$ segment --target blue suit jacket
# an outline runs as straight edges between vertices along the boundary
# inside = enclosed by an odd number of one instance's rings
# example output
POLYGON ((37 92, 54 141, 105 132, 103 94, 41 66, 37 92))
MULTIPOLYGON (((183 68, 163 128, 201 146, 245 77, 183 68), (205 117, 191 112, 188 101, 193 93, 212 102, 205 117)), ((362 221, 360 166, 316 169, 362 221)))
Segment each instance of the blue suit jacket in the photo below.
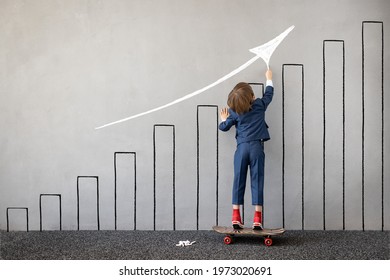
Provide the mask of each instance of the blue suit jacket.
POLYGON ((241 115, 237 114, 233 110, 229 109, 229 117, 223 122, 219 123, 219 129, 222 131, 227 131, 234 125, 236 128, 236 137, 237 145, 241 143, 259 140, 266 141, 270 139, 270 136, 268 130, 268 126, 265 121, 265 112, 273 97, 274 90, 272 86, 267 86, 264 94, 262 98, 256 98, 252 104, 252 109, 248 112, 241 115))

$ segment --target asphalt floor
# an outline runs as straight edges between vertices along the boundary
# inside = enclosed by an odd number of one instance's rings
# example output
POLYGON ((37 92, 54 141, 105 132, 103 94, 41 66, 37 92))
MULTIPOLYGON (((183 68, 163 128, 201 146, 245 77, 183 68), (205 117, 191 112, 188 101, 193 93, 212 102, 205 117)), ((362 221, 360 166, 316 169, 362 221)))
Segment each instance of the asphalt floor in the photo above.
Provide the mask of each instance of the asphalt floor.
POLYGON ((260 259, 279 260, 390 260, 390 231, 287 231, 282 235, 273 237, 273 245, 269 246, 264 246, 264 238, 257 236, 235 236, 233 244, 227 245, 223 242, 224 235, 211 231, 138 231, 50 231, 10 232, 0 231, 0 259, 7 260, 173 260, 233 260, 255 260, 260 259), (182 240, 193 244, 189 246, 177 246, 182 240))

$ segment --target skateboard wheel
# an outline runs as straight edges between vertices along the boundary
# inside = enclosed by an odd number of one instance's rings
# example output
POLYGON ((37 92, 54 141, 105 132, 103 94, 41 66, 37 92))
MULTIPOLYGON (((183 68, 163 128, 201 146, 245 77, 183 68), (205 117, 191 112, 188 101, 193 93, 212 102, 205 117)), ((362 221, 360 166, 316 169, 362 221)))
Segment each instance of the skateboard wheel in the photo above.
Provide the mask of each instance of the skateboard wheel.
POLYGON ((231 244, 233 240, 232 241, 232 237, 228 236, 227 235, 224 239, 224 243, 227 245, 231 244))
POLYGON ((271 246, 272 244, 272 239, 270 238, 265 238, 264 243, 266 246, 271 246))

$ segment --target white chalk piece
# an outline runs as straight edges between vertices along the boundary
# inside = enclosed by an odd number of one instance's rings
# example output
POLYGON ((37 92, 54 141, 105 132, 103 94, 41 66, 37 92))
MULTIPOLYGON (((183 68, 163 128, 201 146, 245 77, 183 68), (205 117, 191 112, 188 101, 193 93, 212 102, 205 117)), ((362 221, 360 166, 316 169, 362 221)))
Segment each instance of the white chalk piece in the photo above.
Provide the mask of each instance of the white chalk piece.
POLYGON ((94 128, 96 129, 100 129, 120 123, 143 116, 163 109, 171 106, 193 97, 219 84, 237 74, 245 69, 257 60, 257 59, 262 58, 266 64, 269 70, 269 62, 272 55, 274 51, 282 41, 289 33, 290 31, 294 29, 294 26, 291 26, 278 36, 266 43, 260 46, 250 49, 250 52, 257 54, 252 58, 245 63, 213 83, 186 95, 169 103, 141 113, 113 122, 94 128))
POLYGON ((189 242, 191 241, 188 240, 184 241, 179 241, 179 243, 175 245, 178 246, 182 247, 189 246, 190 246, 196 242, 196 241, 189 242))

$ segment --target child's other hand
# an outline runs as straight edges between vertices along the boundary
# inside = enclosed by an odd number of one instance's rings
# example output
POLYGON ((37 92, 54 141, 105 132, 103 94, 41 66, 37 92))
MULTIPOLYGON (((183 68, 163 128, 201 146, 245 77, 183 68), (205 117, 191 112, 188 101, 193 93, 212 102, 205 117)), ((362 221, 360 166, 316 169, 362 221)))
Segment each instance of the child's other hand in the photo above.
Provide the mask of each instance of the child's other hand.
POLYGON ((220 112, 220 116, 222 121, 226 121, 226 120, 229 116, 228 108, 222 108, 220 112))

